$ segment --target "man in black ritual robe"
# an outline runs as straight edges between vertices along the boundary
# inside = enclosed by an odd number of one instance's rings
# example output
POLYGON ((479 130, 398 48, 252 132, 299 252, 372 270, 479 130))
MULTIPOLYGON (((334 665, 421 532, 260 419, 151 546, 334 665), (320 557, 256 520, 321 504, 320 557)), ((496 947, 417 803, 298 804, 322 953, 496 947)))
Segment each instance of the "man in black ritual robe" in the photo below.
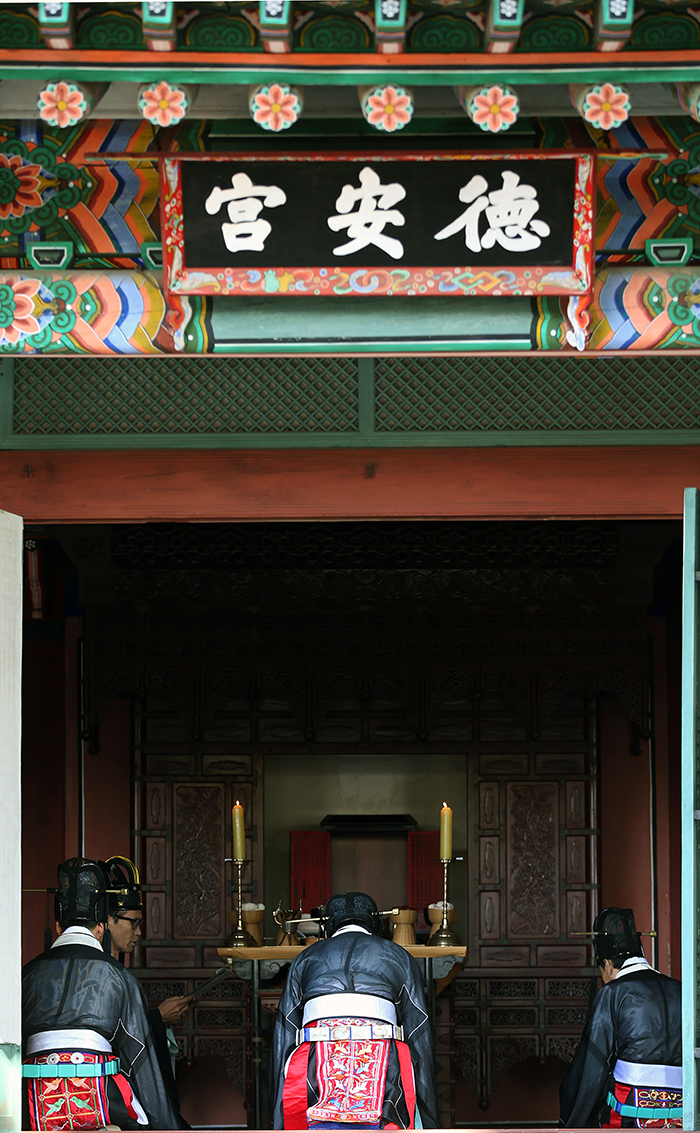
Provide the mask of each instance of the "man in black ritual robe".
POLYGON ((49 949, 24 966, 22 978, 25 1129, 97 1129, 108 1125, 125 1129, 178 1129, 177 1115, 166 1092, 155 1052, 145 996, 137 979, 112 956, 108 928, 108 892, 110 884, 104 863, 76 857, 59 866, 56 914, 59 936, 49 949))
POLYGON ((604 985, 595 997, 579 1048, 560 1088, 560 1124, 568 1127, 639 1128, 653 1123, 654 1127, 682 1127, 681 983, 654 970, 645 958, 631 909, 607 908, 600 913, 594 922, 594 952, 604 985))
MULTIPOLYGON (((112 956, 123 963, 125 955, 131 955, 141 935, 143 912, 141 889, 137 867, 129 859, 116 854, 105 860, 112 890, 109 895, 109 924, 112 956)), ((173 1107, 178 1113, 180 1128, 189 1128, 188 1124, 179 1113, 180 1106, 174 1071, 174 1058, 177 1052, 177 1045, 172 1029, 172 1024, 181 1021, 190 1004, 192 998, 185 996, 175 996, 165 1000, 155 1008, 149 1008, 148 1012, 155 1045, 155 1050, 164 1083, 173 1107)))
POLYGON ((419 966, 405 949, 381 937, 382 923, 375 902, 364 893, 348 893, 332 897, 323 910, 327 937, 306 948, 293 962, 278 1009, 270 1059, 271 1110, 274 1129, 395 1129, 438 1127, 433 1039, 419 966))

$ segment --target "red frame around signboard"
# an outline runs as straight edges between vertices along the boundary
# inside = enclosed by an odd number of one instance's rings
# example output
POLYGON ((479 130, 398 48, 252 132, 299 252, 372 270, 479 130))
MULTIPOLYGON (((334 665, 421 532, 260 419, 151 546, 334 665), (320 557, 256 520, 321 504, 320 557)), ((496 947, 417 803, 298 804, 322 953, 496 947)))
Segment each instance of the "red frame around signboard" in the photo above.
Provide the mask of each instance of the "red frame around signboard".
POLYGON ((593 283, 595 170, 595 156, 591 151, 556 151, 421 153, 411 152, 379 153, 284 153, 180 154, 160 160, 162 235, 166 290, 175 295, 265 296, 274 295, 350 296, 355 295, 400 296, 525 296, 554 295, 579 297, 578 307, 583 311, 593 283), (494 267, 463 264, 448 268, 424 266, 379 267, 372 265, 344 268, 336 263, 323 268, 285 267, 260 270, 233 267, 189 268, 185 262, 183 207, 180 168, 183 161, 231 162, 292 161, 392 162, 397 161, 546 160, 572 159, 577 162, 571 267, 544 265, 525 268, 521 266, 494 267))

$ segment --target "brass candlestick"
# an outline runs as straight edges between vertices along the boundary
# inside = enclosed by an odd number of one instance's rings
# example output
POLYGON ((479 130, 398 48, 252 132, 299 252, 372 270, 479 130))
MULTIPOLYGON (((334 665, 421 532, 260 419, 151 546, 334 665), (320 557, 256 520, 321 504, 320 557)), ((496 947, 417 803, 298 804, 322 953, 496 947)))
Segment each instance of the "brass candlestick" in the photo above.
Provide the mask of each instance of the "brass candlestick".
POLYGON ((257 942, 245 928, 242 922, 242 869, 245 863, 245 859, 238 859, 236 858, 232 860, 238 869, 238 893, 237 916, 237 924, 225 941, 223 947, 226 948, 249 947, 258 947, 257 942))
POLYGON ((459 946, 463 943, 448 923, 448 907, 447 888, 448 866, 451 859, 445 858, 440 860, 443 866, 443 908, 442 923, 430 940, 430 945, 437 947, 452 947, 459 946))

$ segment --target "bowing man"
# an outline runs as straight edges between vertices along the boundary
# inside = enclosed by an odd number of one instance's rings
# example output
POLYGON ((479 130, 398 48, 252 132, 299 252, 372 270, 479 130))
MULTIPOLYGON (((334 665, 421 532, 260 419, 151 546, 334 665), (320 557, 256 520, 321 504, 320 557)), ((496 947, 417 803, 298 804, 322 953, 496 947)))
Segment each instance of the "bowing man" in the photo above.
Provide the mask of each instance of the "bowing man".
POLYGON ((437 1128, 439 1124, 436 1099, 433 1037, 418 965, 405 949, 381 937, 382 924, 375 901, 366 894, 351 892, 332 897, 323 909, 327 938, 305 949, 292 963, 277 1014, 270 1061, 270 1084, 273 1128, 280 1129, 388 1129, 437 1128))

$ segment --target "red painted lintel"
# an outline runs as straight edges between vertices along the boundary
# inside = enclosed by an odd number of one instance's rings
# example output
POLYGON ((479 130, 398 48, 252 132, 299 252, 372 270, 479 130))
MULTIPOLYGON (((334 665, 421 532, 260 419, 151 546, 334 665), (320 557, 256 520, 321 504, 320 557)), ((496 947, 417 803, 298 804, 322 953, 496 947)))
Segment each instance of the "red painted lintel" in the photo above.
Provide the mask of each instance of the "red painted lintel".
POLYGON ((673 519, 682 517, 683 488, 700 484, 700 446, 629 447, 349 450, 98 452, 0 452, 0 508, 23 516, 27 522, 74 523, 169 521, 280 521, 366 519, 673 519))
MULTIPOLYGON (((498 68, 498 56, 484 53, 404 53, 390 56, 372 52, 350 54, 342 53, 300 52, 279 56, 261 52, 176 51, 157 53, 158 69, 188 66, 264 67, 272 70, 288 67, 378 69, 464 68, 498 68)), ((700 50, 687 49, 669 52, 653 51, 626 51, 611 58, 610 54, 597 51, 556 53, 520 53, 509 57, 507 65, 514 70, 543 65, 550 67, 610 65, 613 70, 616 63, 629 67, 651 64, 664 67, 686 64, 700 64, 700 50)), ((151 52, 140 50, 101 50, 9 49, 0 49, 0 63, 56 66, 61 63, 114 65, 122 68, 132 65, 151 67, 157 63, 151 52)))

